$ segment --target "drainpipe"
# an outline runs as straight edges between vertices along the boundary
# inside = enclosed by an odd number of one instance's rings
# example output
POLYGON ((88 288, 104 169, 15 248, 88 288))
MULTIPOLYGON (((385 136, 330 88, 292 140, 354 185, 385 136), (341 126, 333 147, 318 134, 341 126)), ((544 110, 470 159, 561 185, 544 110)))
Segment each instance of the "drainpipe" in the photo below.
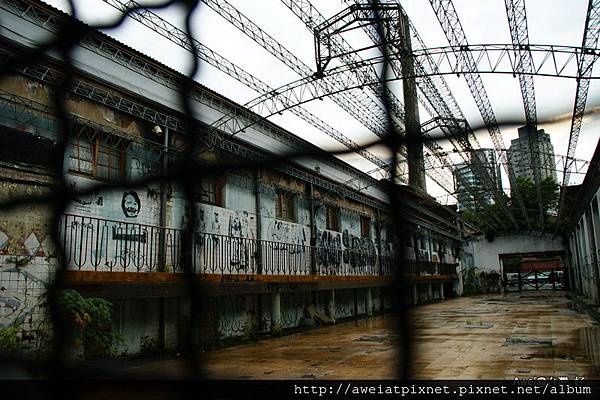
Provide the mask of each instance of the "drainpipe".
MULTIPOLYGON (((260 275, 263 273, 262 251, 262 225, 261 202, 261 191, 262 169, 257 167, 255 174, 255 198, 256 232, 256 273, 260 275)), ((255 321, 258 332, 262 332, 263 328, 262 323, 262 319, 263 309, 262 305, 263 301, 261 293, 257 293, 255 298, 256 304, 256 321, 255 321)))
MULTIPOLYGON (((166 271, 166 236, 167 214, 167 198, 168 182, 163 178, 160 185, 161 197, 160 205, 159 240, 159 271, 164 272, 166 271)), ((165 341, 166 331, 166 299, 163 297, 159 297, 159 330, 158 345, 160 349, 165 349, 166 345, 165 341)), ((169 128, 165 126, 163 148, 163 155, 161 173, 166 178, 168 166, 169 128)))
MULTIPOLYGON (((167 198, 168 182, 163 179, 160 184, 161 197, 160 204, 160 218, 159 227, 160 231, 159 238, 159 271, 163 272, 166 271, 166 231, 165 233, 167 222, 167 198)), ((163 155, 161 170, 161 175, 166 176, 168 172, 168 156, 169 134, 169 129, 167 126, 164 132, 163 155)))
POLYGON ((376 216, 377 217, 376 228, 377 249, 378 255, 379 271, 379 275, 383 275, 382 255, 381 238, 381 222, 380 209, 378 208, 375 210, 377 211, 376 216))
POLYGON ((260 188, 262 177, 262 169, 257 167, 255 175, 255 198, 256 220, 256 254, 257 274, 263 274, 262 251, 262 224, 261 205, 261 201, 260 188))
POLYGON ((309 185, 309 189, 310 211, 309 215, 310 221, 310 233, 311 237, 310 241, 311 247, 310 245, 311 265, 311 274, 317 274, 315 249, 316 249, 316 241, 313 245, 313 241, 316 237, 315 213, 314 194, 314 186, 312 182, 309 185))

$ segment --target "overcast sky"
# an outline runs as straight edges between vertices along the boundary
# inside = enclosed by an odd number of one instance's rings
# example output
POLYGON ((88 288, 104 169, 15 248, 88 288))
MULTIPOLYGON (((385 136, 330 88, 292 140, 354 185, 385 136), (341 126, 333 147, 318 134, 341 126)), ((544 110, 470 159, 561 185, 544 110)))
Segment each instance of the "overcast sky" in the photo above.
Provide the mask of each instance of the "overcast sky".
MULTIPOLYGON (((202 3, 193 17, 194 36, 201 42, 274 88, 298 79, 298 75, 202 3)), ((581 46, 582 37, 587 7, 587 0, 526 0, 530 43, 581 46)), ((313 36, 299 19, 279 0, 229 0, 229 2, 314 70, 315 68, 313 36)), ((535 89, 539 126, 551 135, 556 154, 566 154, 576 84, 574 79, 535 77, 535 89)), ((453 0, 463 27, 470 44, 499 43, 511 43, 510 34, 503 0, 453 0)), ((131 20, 122 26, 107 33, 134 48, 185 74, 191 58, 188 53, 135 21, 131 20)), ((524 120, 523 106, 518 79, 511 75, 483 74, 483 81, 498 121, 524 120)), ((347 136, 360 143, 375 139, 374 135, 330 100, 310 102, 305 107, 347 136)), ((448 42, 427 0, 405 0, 401 2, 427 47, 446 46, 448 42)), ((590 113, 585 117, 576 154, 577 158, 590 160, 600 136, 600 82, 593 80, 589 90, 587 109, 590 113)), ((257 93, 210 66, 203 63, 196 79, 208 87, 242 104, 258 96, 257 93)), ((301 137, 328 149, 341 147, 335 140, 325 135, 287 111, 270 119, 301 137)), ((483 122, 463 77, 449 75, 445 78, 464 114, 472 126, 481 126, 483 122)), ((91 24, 106 22, 117 15, 116 10, 99 0, 76 0, 79 19, 91 24)), ((313 0, 312 2, 326 18, 347 7, 345 2, 338 0, 313 0)), ((183 15, 181 7, 173 7, 156 13, 176 25, 182 27, 183 15)), ((356 167, 366 172, 375 166, 356 154, 342 157, 356 167)), ((502 125, 502 133, 506 149, 517 135, 515 125, 502 125)), ((369 42, 364 34, 357 32, 347 38, 352 45, 358 46, 369 42)), ((484 130, 476 133, 482 147, 493 147, 489 134, 484 130)), ((430 195, 439 196, 445 192, 428 181, 430 195)), ((45 0, 66 12, 66 0, 45 0)), ((392 85, 398 97, 402 99, 401 82, 392 85)), ((420 109, 421 123, 429 119, 425 110, 420 109)), ((578 183, 584 177, 573 175, 570 183, 578 183)), ((146 1, 142 4, 154 4, 158 1, 146 1)))

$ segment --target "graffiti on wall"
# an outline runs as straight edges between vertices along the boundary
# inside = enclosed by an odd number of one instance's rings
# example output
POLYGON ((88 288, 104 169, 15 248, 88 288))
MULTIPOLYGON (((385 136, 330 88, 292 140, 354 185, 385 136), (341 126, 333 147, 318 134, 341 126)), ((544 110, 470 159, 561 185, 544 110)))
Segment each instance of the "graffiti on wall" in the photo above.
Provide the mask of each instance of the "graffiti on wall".
POLYGON ((267 231, 266 240, 273 242, 273 249, 276 250, 287 251, 293 254, 300 252, 305 252, 305 247, 307 244, 307 236, 304 225, 278 220, 270 220, 268 224, 267 231), (289 246, 289 244, 296 245, 294 246, 289 246))
POLYGON ((142 160, 136 157, 131 158, 132 164, 132 168, 141 177, 157 173, 157 164, 146 160, 142 160))
POLYGON ((255 256, 254 244, 251 239, 256 239, 256 224, 254 215, 245 210, 239 211, 231 210, 215 206, 202 204, 198 206, 197 223, 196 227, 199 232, 196 238, 196 245, 199 249, 204 264, 214 268, 217 264, 221 265, 225 262, 229 263, 226 269, 247 270, 255 256), (226 254, 226 260, 218 259, 223 253, 223 249, 226 254))
POLYGON ((340 266, 342 259, 342 239, 340 233, 326 230, 317 230, 314 240, 314 244, 317 248, 315 252, 317 265, 327 268, 336 267, 340 266))
MULTIPOLYGON (((98 190, 90 194, 86 195, 77 194, 73 198, 73 202, 72 207, 76 210, 80 212, 87 213, 91 213, 93 210, 93 208, 100 207, 104 207, 104 198, 98 190)), ((76 181, 72 181, 69 185, 70 191, 75 194, 78 190, 76 181)))
POLYGON ((137 192, 133 191, 129 191, 124 193, 122 198, 121 207, 125 217, 130 218, 136 218, 141 210, 141 202, 137 192))
POLYGON ((26 342, 23 346, 28 347, 35 344, 35 341, 43 340, 45 330, 46 314, 44 309, 45 301, 45 293, 47 289, 47 282, 26 270, 27 266, 13 266, 5 265, 0 267, 0 328, 5 328, 11 326, 18 326, 22 331, 22 337, 26 342))

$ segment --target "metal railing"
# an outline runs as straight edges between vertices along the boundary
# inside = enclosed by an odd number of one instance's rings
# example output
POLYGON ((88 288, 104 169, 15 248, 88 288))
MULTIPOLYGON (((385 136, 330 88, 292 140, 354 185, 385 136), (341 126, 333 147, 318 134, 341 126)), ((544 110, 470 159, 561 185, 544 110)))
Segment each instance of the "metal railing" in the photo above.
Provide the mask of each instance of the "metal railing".
MULTIPOLYGON (((211 274, 249 274, 282 275, 392 275, 397 258, 392 255, 378 255, 376 251, 363 251, 262 240, 201 232, 195 232, 192 250, 193 272, 211 274)), ((66 214, 61 217, 59 236, 65 251, 65 262, 70 268, 78 270, 137 272, 148 272, 165 271, 179 273, 184 271, 181 261, 183 230, 129 222, 66 214), (161 246, 161 232, 164 232, 164 244, 161 246)), ((454 264, 407 261, 409 273, 431 275, 455 273, 454 264)))

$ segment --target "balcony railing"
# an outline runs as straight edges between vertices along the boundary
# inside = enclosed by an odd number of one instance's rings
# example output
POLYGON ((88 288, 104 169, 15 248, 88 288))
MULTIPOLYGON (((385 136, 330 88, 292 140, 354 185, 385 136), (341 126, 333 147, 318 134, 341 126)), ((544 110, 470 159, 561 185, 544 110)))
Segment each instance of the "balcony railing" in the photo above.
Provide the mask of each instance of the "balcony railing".
MULTIPOLYGON (((191 261, 193 271, 197 273, 218 274, 310 275, 391 275, 398 258, 387 255, 378 256, 376 252, 368 252, 253 239, 200 232, 195 232, 191 261)), ((162 271, 184 272, 181 259, 183 230, 134 223, 71 215, 62 215, 59 233, 64 248, 66 263, 71 269, 101 271, 150 272, 162 271)), ((444 268, 444 264, 425 265, 420 262, 416 269, 409 263, 409 272, 420 271, 428 274, 444 268)))

